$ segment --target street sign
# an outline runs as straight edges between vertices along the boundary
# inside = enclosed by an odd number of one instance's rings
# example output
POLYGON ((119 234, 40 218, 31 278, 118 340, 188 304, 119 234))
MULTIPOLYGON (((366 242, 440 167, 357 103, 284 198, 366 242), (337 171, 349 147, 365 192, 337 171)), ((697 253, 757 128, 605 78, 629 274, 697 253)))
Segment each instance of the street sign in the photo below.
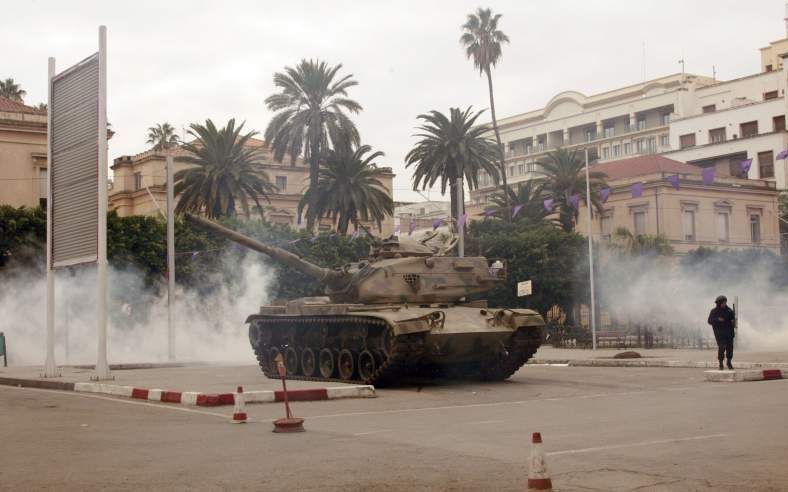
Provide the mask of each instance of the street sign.
POLYGON ((531 279, 526 281, 518 282, 517 287, 517 297, 527 296, 532 294, 532 283, 531 279))

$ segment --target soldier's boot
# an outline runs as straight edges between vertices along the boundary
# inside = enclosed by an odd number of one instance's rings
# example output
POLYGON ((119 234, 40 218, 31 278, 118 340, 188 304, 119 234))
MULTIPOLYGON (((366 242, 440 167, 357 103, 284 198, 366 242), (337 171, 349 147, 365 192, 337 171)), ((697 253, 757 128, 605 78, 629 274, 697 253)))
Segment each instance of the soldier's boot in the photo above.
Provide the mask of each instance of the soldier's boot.
MULTIPOLYGON (((727 367, 729 370, 733 370, 734 369, 730 358, 729 360, 728 358, 727 363, 727 367)), ((722 365, 721 361, 720 364, 721 365, 722 365)))
POLYGON ((723 360, 721 358, 719 361, 719 370, 724 370, 723 360))

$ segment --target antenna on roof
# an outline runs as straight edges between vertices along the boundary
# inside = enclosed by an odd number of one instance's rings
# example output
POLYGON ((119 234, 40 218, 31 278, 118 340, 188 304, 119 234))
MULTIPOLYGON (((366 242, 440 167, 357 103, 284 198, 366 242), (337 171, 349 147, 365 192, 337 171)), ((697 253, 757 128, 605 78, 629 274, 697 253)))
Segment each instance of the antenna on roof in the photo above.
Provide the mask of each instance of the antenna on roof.
POLYGON ((716 81, 716 66, 714 65, 712 65, 712 69, 713 81, 716 81))
POLYGON ((642 43, 642 60, 643 78, 644 83, 646 80, 646 44, 644 40, 642 43))

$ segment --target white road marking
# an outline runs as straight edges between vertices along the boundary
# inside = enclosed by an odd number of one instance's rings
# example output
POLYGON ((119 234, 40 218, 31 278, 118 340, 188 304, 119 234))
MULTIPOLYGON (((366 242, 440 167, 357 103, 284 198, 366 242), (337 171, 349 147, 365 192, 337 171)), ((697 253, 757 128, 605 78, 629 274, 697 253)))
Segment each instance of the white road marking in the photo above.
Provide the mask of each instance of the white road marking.
POLYGON ((706 435, 683 438, 670 439, 646 441, 634 443, 613 445, 594 447, 548 452, 545 454, 548 456, 555 456, 569 454, 575 454, 600 451, 629 448, 663 444, 702 440, 726 437, 728 434, 715 434, 711 435, 706 435))
POLYGON ((391 432, 392 430, 387 429, 384 429, 380 430, 372 431, 357 433, 353 434, 353 436, 362 436, 387 432, 391 432))
POLYGON ((485 424, 502 423, 507 421, 505 420, 484 420, 486 421, 481 421, 469 422, 468 425, 472 425, 481 424, 479 425, 485 424))

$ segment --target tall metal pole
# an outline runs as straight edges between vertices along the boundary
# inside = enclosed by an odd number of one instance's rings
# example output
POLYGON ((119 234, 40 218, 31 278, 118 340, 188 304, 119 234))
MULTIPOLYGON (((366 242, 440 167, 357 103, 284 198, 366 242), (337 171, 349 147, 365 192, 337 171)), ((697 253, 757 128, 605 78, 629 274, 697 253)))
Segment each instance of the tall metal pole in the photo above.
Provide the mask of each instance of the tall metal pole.
POLYGON ((107 156, 108 152, 107 143, 107 114, 106 110, 107 90, 106 26, 99 26, 99 67, 98 122, 98 241, 97 264, 97 333, 97 362, 93 379, 98 380, 111 379, 107 358, 107 246, 106 242, 107 222, 107 189, 108 181, 107 156))
POLYGON ((590 288, 590 301, 591 305, 590 314, 590 322, 592 330, 592 347, 595 351, 597 344, 596 333, 595 300, 594 269, 592 235, 592 219, 591 206, 590 179, 588 149, 586 146, 585 151, 586 196, 588 227, 588 244, 589 266, 590 288))
POLYGON ((47 218, 46 241, 46 321, 46 356, 43 377, 60 377, 56 364, 54 350, 55 343, 54 322, 55 301, 54 282, 55 273, 53 269, 52 254, 52 170, 52 110, 53 106, 52 81, 55 74, 55 58, 51 57, 48 60, 48 96, 47 135, 48 139, 47 146, 47 218))
POLYGON ((167 211, 167 261, 168 283, 168 361, 175 361, 175 338, 173 322, 173 314, 175 290, 175 240, 173 174, 174 161, 173 156, 168 153, 166 160, 166 193, 167 201, 166 205, 167 211))
POLYGON ((456 198, 457 204, 456 217, 458 233, 458 257, 464 257, 464 227, 460 228, 459 223, 464 207, 463 198, 463 181, 461 176, 456 179, 455 186, 456 198))

